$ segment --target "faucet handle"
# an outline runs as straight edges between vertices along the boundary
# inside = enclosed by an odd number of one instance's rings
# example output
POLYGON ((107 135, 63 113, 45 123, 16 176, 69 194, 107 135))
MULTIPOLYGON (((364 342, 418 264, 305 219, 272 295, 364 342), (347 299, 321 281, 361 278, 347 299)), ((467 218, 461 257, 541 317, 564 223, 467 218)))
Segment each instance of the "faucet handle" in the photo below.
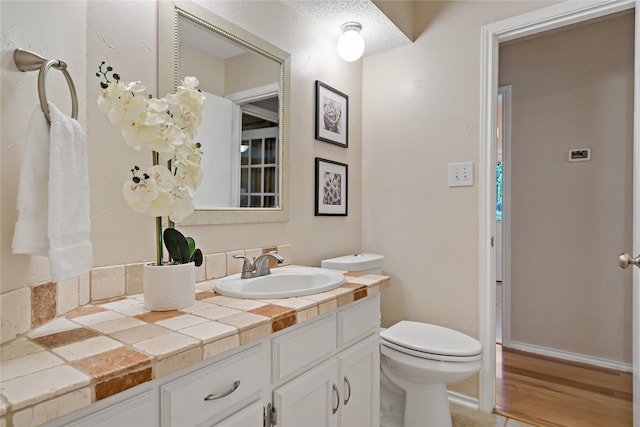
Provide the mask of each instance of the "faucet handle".
POLYGON ((284 263, 284 258, 282 257, 274 251, 270 251, 272 252, 265 253, 261 255, 256 259, 254 263, 254 267, 256 271, 256 276, 267 275, 271 273, 270 268, 271 267, 270 260, 273 259, 279 264, 284 263))
POLYGON ((253 271, 253 266, 251 261, 248 257, 241 255, 234 255, 233 258, 236 259, 243 259, 243 263, 242 272, 244 273, 253 271))

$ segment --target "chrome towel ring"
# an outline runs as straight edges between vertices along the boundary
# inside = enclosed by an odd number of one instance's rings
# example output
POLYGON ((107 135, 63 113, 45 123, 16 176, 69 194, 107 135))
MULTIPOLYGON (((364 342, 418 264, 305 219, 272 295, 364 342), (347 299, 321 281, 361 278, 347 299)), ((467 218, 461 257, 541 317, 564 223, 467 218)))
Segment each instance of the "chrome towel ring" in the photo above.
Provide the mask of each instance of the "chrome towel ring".
POLYGON ((22 72, 39 70, 38 83, 38 91, 41 108, 49 124, 51 123, 45 89, 46 75, 48 71, 51 67, 62 71, 70 90, 72 105, 72 112, 71 117, 77 120, 78 112, 78 102, 75 87, 70 75, 67 70, 67 65, 64 61, 58 60, 46 59, 32 52, 18 48, 14 52, 14 60, 17 67, 22 72))

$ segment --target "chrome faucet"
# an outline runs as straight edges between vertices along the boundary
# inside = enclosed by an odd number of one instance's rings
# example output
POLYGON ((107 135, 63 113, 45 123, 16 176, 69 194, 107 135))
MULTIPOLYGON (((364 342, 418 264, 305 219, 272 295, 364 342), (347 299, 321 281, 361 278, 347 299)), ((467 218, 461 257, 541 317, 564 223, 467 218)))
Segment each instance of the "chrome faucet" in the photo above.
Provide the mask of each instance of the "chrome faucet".
POLYGON ((278 264, 284 263, 284 258, 275 252, 270 252, 261 255, 254 259, 253 263, 246 256, 238 255, 234 255, 233 258, 238 259, 243 259, 243 266, 240 278, 244 279, 258 277, 271 274, 269 260, 271 258, 276 260, 278 264))

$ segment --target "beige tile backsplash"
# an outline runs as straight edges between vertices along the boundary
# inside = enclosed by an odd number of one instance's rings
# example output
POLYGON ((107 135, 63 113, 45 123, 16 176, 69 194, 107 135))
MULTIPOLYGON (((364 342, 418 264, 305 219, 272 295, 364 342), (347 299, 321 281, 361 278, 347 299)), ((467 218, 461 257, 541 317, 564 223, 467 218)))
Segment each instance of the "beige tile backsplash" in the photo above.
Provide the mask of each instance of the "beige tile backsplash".
POLYGON ((77 277, 72 279, 57 283, 57 316, 63 315, 79 306, 79 278, 77 277))
POLYGON ((204 261, 206 273, 206 279, 208 280, 220 278, 226 276, 226 253, 218 253, 205 256, 205 261, 204 261))
POLYGON ((31 287, 25 287, 0 295, 0 310, 2 313, 2 320, 0 332, 0 339, 3 343, 11 340, 20 334, 23 334, 31 329, 31 287))
MULTIPOLYGON (((0 343, 8 342, 34 328, 91 302, 120 298, 126 295, 142 294, 142 271, 144 263, 134 263, 132 264, 96 267, 90 273, 59 283, 52 282, 28 284, 23 288, 8 292, 0 295, 0 305, 2 316, 0 335, 0 343)), ((292 249, 289 244, 262 248, 254 248, 206 255, 202 266, 196 269, 196 282, 219 278, 241 272, 242 260, 234 259, 232 255, 243 255, 251 258, 275 249, 285 260, 284 265, 292 265, 292 249)))

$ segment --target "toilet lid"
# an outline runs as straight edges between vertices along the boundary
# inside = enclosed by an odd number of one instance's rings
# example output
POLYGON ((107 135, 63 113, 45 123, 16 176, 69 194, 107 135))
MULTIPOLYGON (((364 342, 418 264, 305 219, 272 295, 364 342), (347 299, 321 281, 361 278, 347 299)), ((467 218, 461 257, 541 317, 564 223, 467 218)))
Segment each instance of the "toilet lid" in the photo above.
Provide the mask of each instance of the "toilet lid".
POLYGON ((460 332, 447 328, 435 325, 425 323, 409 321, 401 321, 396 324, 384 330, 380 333, 381 339, 388 342, 407 349, 422 353, 437 354, 435 355, 466 357, 478 355, 482 353, 482 347, 479 341, 460 332))

